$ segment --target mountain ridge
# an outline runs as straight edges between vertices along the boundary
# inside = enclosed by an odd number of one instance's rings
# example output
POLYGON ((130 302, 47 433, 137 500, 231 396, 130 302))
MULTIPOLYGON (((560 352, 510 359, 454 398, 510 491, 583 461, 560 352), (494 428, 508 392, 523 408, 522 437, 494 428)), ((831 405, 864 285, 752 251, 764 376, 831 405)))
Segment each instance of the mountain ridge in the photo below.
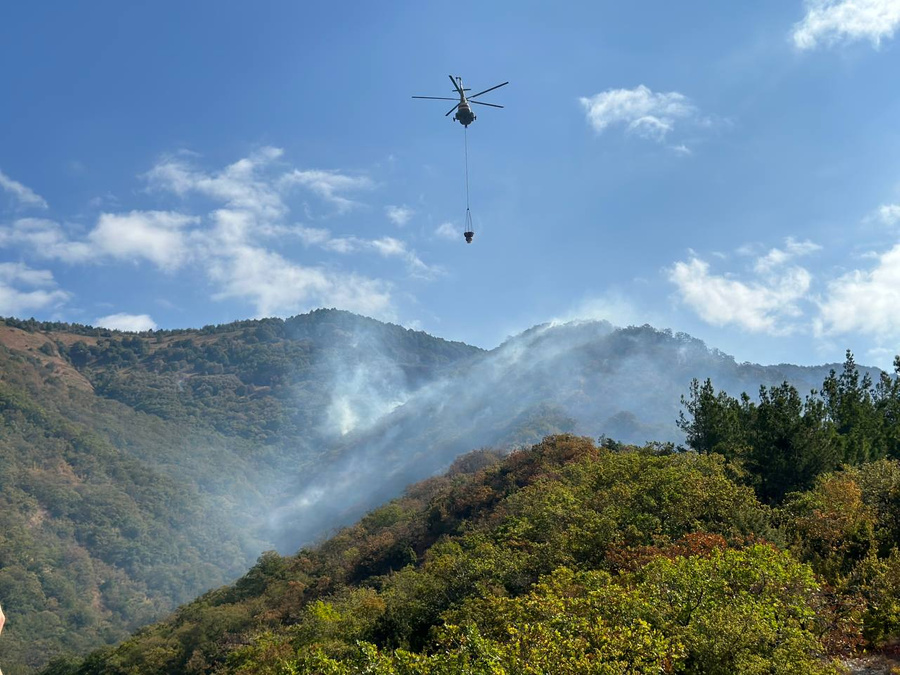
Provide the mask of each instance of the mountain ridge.
POLYGON ((819 385, 831 366, 805 367, 745 365, 689 336, 648 326, 617 328, 604 321, 537 325, 489 351, 338 310, 318 310, 297 317, 240 321, 222 325, 135 334, 77 325, 10 319, 0 321, 0 381, 14 397, 42 411, 23 435, 14 424, 24 413, 12 403, 1 409, 0 450, 18 453, 0 469, 10 533, 0 546, 0 597, 11 619, 0 643, 0 661, 9 675, 31 672, 55 654, 114 641, 126 630, 245 570, 265 547, 293 553, 401 493, 407 485, 444 471, 461 455, 478 447, 523 448, 549 435, 570 432, 637 443, 650 440, 680 442, 675 420, 692 377, 712 376, 716 386, 735 392, 789 379, 807 389, 819 385), (66 546, 75 547, 86 561, 86 588, 105 574, 135 574, 121 584, 153 610, 125 616, 121 598, 98 590, 99 601, 76 595, 63 602, 56 578, 43 573, 31 550, 60 566, 66 546), (129 571, 105 560, 98 534, 139 555, 157 545, 141 532, 178 542, 183 560, 204 560, 204 572, 180 586, 163 580, 143 563, 129 571), (172 533, 154 500, 167 489, 176 491, 181 509, 194 510, 196 520, 213 518, 222 534, 196 551, 181 534, 190 524, 172 522, 172 533), (78 454, 69 446, 84 437, 101 462, 76 482, 78 454), (92 536, 78 520, 83 514, 59 505, 88 498, 102 527, 92 536), (162 490, 134 502, 141 491, 106 476, 143 475, 162 490), (50 455, 40 450, 41 439, 60 423, 73 430, 50 455), (52 635, 76 613, 85 622, 75 643, 52 635), (22 603, 3 581, 4 574, 41 591, 22 603), (33 459, 43 492, 16 490, 31 484, 25 466, 33 459), (29 623, 20 612, 49 612, 57 623, 29 623))

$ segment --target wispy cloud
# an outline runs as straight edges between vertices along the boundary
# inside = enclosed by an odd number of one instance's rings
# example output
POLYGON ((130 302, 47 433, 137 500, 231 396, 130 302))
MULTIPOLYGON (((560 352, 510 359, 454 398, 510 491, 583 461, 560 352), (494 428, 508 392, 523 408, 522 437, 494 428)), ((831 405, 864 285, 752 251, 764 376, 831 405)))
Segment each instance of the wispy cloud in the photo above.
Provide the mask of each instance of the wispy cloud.
POLYGON ((266 218, 281 218, 287 211, 278 186, 261 173, 282 156, 283 152, 280 148, 265 147, 217 172, 208 173, 197 168, 180 156, 165 158, 144 175, 151 189, 169 191, 181 196, 193 193, 203 195, 229 208, 250 212, 266 218))
POLYGON ((583 97, 579 99, 586 114, 587 121, 598 134, 613 126, 624 126, 627 132, 652 140, 663 141, 679 120, 697 119, 699 111, 685 95, 677 92, 660 93, 654 92, 642 84, 633 89, 613 89, 602 92, 590 97, 583 97))
POLYGON ((440 238, 450 240, 456 240, 462 238, 462 230, 451 222, 445 222, 436 227, 434 234, 440 238))
POLYGON ((390 205, 385 207, 386 214, 389 220, 399 227, 405 226, 416 212, 405 205, 398 206, 390 205))
POLYGON ((190 243, 183 229, 200 222, 200 218, 174 212, 162 211, 133 211, 119 214, 101 213, 95 228, 84 238, 79 240, 70 236, 59 223, 47 219, 25 218, 14 221, 10 226, 0 227, 0 247, 24 246, 36 257, 43 259, 54 259, 69 263, 99 263, 110 259, 139 261, 148 260, 161 269, 171 271, 181 266, 191 256, 190 243))
POLYGON ((900 22, 900 0, 805 0, 806 13, 803 19, 795 25, 792 36, 795 45, 798 49, 807 50, 815 48, 822 44, 827 45, 868 39, 877 48, 883 39, 892 38, 900 22))
MULTIPOLYGON (((251 304, 257 316, 296 313, 317 306, 334 306, 386 319, 394 319, 390 282, 314 262, 291 260, 283 246, 290 237, 308 246, 339 254, 367 254, 390 260, 399 260, 408 275, 429 280, 441 272, 440 268, 426 264, 408 244, 395 236, 370 239, 353 235, 333 236, 330 230, 288 223, 290 194, 302 187, 343 212, 358 204, 350 196, 375 186, 369 177, 330 170, 299 170, 286 165, 281 148, 265 147, 217 171, 200 167, 198 157, 183 152, 164 158, 143 175, 149 194, 167 193, 186 200, 183 210, 137 210, 101 213, 86 235, 48 219, 22 218, 0 228, 0 247, 15 247, 35 258, 60 260, 70 264, 107 264, 113 261, 146 262, 169 274, 189 264, 204 274, 213 286, 212 297, 238 299, 251 304), (186 213, 190 209, 199 211, 201 215, 186 213)), ((407 221, 413 211, 405 206, 391 207, 384 212, 398 224, 407 221)), ((102 319, 110 322, 144 315, 113 315, 102 319)), ((46 302, 63 299, 64 293, 49 291, 46 302)), ((149 326, 148 321, 133 320, 130 326, 149 326)), ((35 306, 41 298, 34 294, 30 303, 35 306)))
POLYGON ((420 259, 415 251, 409 248, 405 242, 393 237, 384 237, 377 239, 367 239, 354 236, 333 237, 330 231, 324 228, 313 228, 300 226, 295 230, 306 246, 317 246, 329 251, 340 254, 348 254, 369 251, 386 258, 399 258, 405 261, 411 275, 426 279, 431 279, 443 272, 439 267, 426 264, 420 259))
POLYGON ((157 325, 149 315, 143 314, 117 313, 95 319, 94 325, 113 330, 117 330, 129 332, 142 332, 156 329, 157 325))
POLYGON ((70 294, 58 288, 50 270, 33 269, 22 263, 0 263, 0 315, 20 315, 27 312, 60 305, 70 298, 70 294))
POLYGON ((25 247, 37 257, 44 259, 56 259, 71 263, 88 261, 96 255, 89 243, 72 241, 59 223, 51 220, 35 218, 23 218, 15 221, 10 226, 0 227, 0 248, 19 246, 25 247))
POLYGON ((809 240, 802 241, 798 241, 789 236, 785 241, 785 247, 780 249, 776 247, 771 249, 763 256, 757 259, 754 265, 755 271, 762 275, 770 274, 777 271, 777 269, 796 258, 805 256, 821 250, 821 246, 809 240))
POLYGON ((750 279, 741 280, 731 275, 713 274, 709 264, 694 254, 686 261, 680 261, 667 271, 668 280, 675 285, 682 301, 708 323, 718 326, 734 325, 749 331, 777 335, 790 334, 799 328, 798 318, 802 317, 801 301, 808 300, 812 277, 806 268, 787 264, 796 258, 819 250, 819 246, 809 241, 799 242, 789 238, 783 249, 774 248, 754 261, 750 279))
POLYGON ((303 186, 327 202, 337 207, 339 212, 345 212, 358 205, 358 202, 345 195, 371 189, 374 185, 371 179, 366 176, 354 176, 331 170, 295 170, 280 178, 279 187, 286 188, 292 186, 303 186))
POLYGON ((19 206, 43 209, 47 209, 48 205, 45 200, 31 189, 23 184, 11 178, 0 170, 0 189, 8 193, 15 199, 19 206))
POLYGON ((900 205, 896 204, 888 204, 880 206, 877 212, 877 218, 883 225, 892 226, 900 222, 900 205))

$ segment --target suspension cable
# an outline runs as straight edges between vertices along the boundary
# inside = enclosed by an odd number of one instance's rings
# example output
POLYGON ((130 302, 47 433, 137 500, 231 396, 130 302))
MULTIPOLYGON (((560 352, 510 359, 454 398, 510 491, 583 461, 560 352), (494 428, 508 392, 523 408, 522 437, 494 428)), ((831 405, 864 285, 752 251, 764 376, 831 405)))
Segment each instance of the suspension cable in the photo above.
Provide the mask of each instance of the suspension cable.
POLYGON ((466 198, 467 212, 470 206, 469 201, 469 187, 468 164, 467 135, 467 125, 464 129, 465 159, 465 169, 466 191, 466 198))

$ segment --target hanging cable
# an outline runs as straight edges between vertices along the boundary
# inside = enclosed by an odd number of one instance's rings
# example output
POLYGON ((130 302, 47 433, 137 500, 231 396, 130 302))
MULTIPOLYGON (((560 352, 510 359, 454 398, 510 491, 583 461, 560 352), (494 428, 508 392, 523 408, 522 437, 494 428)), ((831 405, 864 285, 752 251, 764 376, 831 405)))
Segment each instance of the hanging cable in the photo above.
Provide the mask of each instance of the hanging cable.
POLYGON ((469 189, 468 166, 467 136, 467 127, 464 127, 464 134, 465 156, 465 170, 466 192, 466 198, 467 212, 470 206, 469 201, 469 189))
POLYGON ((470 210, 469 189, 468 164, 467 131, 467 127, 464 127, 465 162, 466 199, 466 218, 464 235, 467 243, 471 243, 474 235, 474 229, 470 210))

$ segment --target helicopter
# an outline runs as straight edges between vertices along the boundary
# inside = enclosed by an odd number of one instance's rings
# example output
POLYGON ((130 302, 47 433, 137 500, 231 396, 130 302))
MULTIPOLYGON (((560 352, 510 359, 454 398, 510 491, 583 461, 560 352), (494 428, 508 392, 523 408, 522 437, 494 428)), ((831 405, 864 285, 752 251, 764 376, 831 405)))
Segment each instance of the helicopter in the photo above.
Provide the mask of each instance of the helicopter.
MULTIPOLYGON (((472 100, 477 97, 501 87, 509 83, 507 82, 502 83, 473 95, 467 97, 465 92, 470 91, 470 89, 463 88, 462 78, 450 75, 449 77, 459 98, 459 100, 453 108, 445 114, 445 117, 456 111, 453 119, 460 122, 466 128, 476 119, 476 115, 472 111, 470 104, 475 104, 498 108, 503 108, 504 106, 472 100)), ((456 100, 456 98, 423 96, 412 96, 412 98, 419 99, 444 100, 456 100)))

